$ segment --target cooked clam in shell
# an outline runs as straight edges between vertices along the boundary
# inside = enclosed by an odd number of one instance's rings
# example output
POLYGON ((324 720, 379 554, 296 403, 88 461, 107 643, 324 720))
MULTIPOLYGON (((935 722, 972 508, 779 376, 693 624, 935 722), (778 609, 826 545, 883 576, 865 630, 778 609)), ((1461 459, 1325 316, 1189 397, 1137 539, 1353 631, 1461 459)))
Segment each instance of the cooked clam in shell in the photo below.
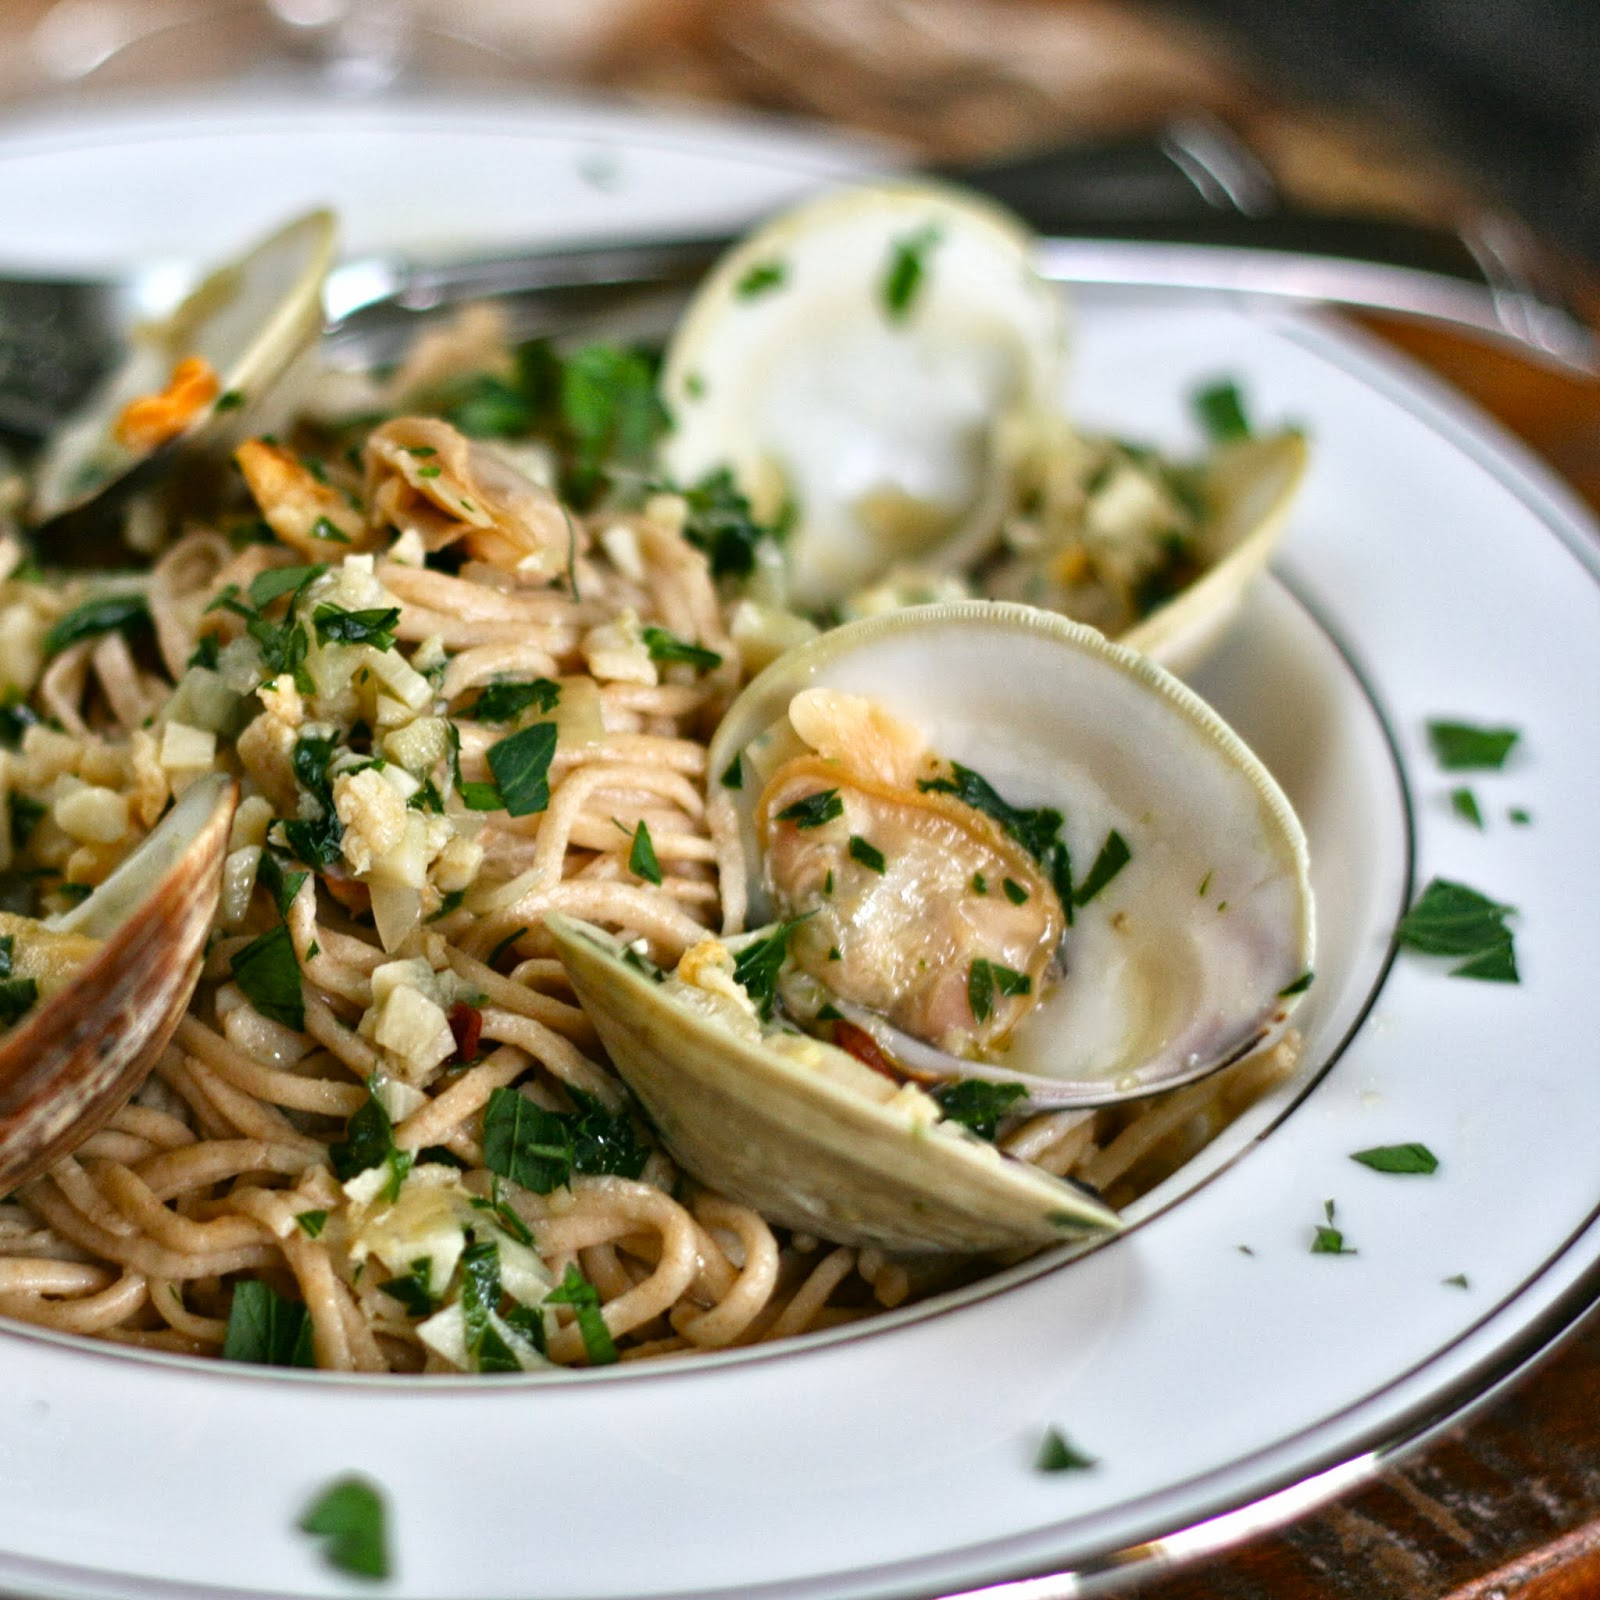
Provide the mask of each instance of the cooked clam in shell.
POLYGON ((297 359, 312 346, 323 324, 322 288, 335 254, 336 222, 332 212, 317 209, 281 227, 235 259, 211 272, 167 318, 135 328, 122 362, 49 443, 36 472, 29 514, 34 522, 45 522, 100 495, 155 453, 179 440, 191 446, 210 434, 263 425, 262 402, 297 359))
POLYGON ((685 484, 726 467, 760 519, 780 527, 781 556, 764 564, 755 587, 762 603, 853 616, 978 593, 1059 609, 1141 649, 1173 670, 1188 671, 1222 635, 1275 544, 1306 462, 1305 442, 1292 430, 1227 441, 1198 463, 1174 463, 1145 448, 1082 433, 1065 416, 1067 330, 1061 294, 1035 272, 1031 237, 1017 221, 988 202, 934 184, 902 183, 844 189, 801 204, 737 245, 704 283, 669 344, 662 389, 677 426, 664 447, 667 467, 685 484))
POLYGON ((747 919, 768 929, 754 938, 771 958, 759 990, 749 941, 693 952, 666 984, 618 971, 619 957, 567 926, 552 931, 611 1055, 689 1171, 785 1222, 838 1239, 913 1248, 980 1248, 1106 1223, 1064 1185, 999 1199, 954 1177, 924 1086, 960 1078, 1015 1085, 1035 1108, 1096 1105, 1149 1095, 1216 1071, 1277 1038, 1311 969, 1313 915, 1303 834, 1276 782, 1216 714, 1162 669, 1084 627, 1028 607, 972 602, 911 609, 848 625, 777 661, 736 700, 710 747, 715 807, 743 857, 748 903, 725 881, 732 936, 747 919), (898 1200, 865 1199, 857 1172, 876 1173, 894 1151, 898 1200), (927 1215, 936 1202, 966 1214, 964 1245, 927 1215), (782 1028, 783 1019, 846 1044, 846 1053, 782 1028))

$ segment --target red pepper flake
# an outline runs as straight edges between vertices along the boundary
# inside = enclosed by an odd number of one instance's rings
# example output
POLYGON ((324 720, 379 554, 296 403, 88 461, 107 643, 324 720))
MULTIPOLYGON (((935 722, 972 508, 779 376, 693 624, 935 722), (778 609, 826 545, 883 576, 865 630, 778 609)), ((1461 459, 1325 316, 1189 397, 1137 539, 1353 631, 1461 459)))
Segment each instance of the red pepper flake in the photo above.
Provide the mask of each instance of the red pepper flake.
POLYGON ((483 1026, 483 1015, 481 1010, 462 1002, 456 1002, 449 1011, 447 1020, 457 1047, 452 1063, 467 1064, 476 1059, 483 1026))
POLYGON ((906 1076, 883 1051, 871 1034, 861 1027, 842 1018, 833 1023, 833 1042, 839 1048, 845 1051, 870 1068, 897 1083, 903 1082, 906 1076))

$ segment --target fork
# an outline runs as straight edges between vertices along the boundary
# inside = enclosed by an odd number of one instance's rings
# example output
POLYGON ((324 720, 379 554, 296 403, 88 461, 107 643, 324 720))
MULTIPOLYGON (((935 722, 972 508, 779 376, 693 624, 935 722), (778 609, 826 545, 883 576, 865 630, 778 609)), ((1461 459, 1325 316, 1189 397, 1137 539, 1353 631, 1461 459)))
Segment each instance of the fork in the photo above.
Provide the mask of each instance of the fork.
MULTIPOLYGON (((1250 152, 1215 122, 1186 119, 1171 123, 1159 137, 1054 150, 942 174, 1003 201, 1040 232, 1040 268, 1057 282, 1214 290, 1389 311, 1444 323, 1503 342, 1539 363, 1591 378, 1600 375, 1600 355, 1593 331, 1571 308, 1560 269, 1523 225, 1500 213, 1482 212, 1454 232, 1401 222, 1304 213, 1282 208, 1271 180, 1250 152)), ((659 332, 673 308, 730 241, 726 236, 597 243, 435 264, 375 255, 345 263, 328 279, 326 355, 338 366, 368 367, 397 359, 426 317, 479 297, 505 301, 517 337, 574 330, 603 319, 611 330, 659 332)), ((0 275, 0 428, 21 443, 47 435, 74 409, 119 354, 131 322, 179 287, 169 269, 151 268, 112 280, 0 275)))

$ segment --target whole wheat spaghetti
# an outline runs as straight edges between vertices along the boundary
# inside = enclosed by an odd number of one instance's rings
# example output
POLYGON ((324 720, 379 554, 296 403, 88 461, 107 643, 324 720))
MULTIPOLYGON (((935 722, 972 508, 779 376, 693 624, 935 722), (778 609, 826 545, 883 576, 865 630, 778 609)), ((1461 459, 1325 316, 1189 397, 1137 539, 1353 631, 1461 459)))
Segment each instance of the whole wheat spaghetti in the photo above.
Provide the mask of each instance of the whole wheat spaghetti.
MULTIPOLYGON (((136 508, 161 545, 141 575, 41 577, 13 533, 0 547, 0 672, 10 686, 0 862, 41 913, 63 908, 107 876, 189 782, 220 766, 242 780, 219 910, 196 999, 144 1089, 74 1154, 0 1203, 0 1313, 59 1330, 184 1353, 369 1372, 512 1371, 690 1353, 801 1335, 896 1306, 993 1267, 974 1261, 902 1261, 790 1234, 678 1173, 608 1065, 541 928, 544 914, 562 910, 611 930, 642 959, 668 967, 708 931, 741 924, 744 894, 707 788, 706 741, 734 693, 778 646, 720 580, 728 550, 705 532, 705 499, 651 483, 619 407, 649 405, 622 353, 612 352, 614 428, 600 441, 534 413, 530 384, 481 370, 483 327, 475 322, 370 398, 387 412, 375 424, 303 423, 286 439, 249 439, 213 486, 136 508), (522 404, 508 426, 485 427, 485 406, 522 404)), ((1003 1118, 1002 1148, 1123 1202, 1174 1169, 1290 1066, 1291 1045, 1136 1108, 1003 1118)))

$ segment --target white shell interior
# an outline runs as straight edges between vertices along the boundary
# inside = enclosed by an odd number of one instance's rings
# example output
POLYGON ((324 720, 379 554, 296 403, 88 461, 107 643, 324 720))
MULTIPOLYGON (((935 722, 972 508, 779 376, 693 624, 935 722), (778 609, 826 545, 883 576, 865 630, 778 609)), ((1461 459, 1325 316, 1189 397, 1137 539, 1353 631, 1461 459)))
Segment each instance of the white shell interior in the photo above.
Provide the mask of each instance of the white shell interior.
POLYGON ((999 523, 999 485, 991 441, 995 421, 1014 406, 1052 402, 1060 384, 1065 342, 1064 303, 1032 270, 1028 235, 1003 212, 927 184, 847 190, 801 206, 758 232, 725 258, 697 296, 668 349, 664 389, 677 426, 666 447, 669 468, 682 483, 728 464, 760 514, 773 518, 787 503, 795 520, 787 541, 794 601, 806 609, 827 605, 895 561, 984 540, 999 523), (898 248, 920 237, 922 273, 901 317, 886 306, 885 281, 898 248), (751 273, 764 269, 779 279, 750 294, 751 273))
MULTIPOLYGON (((1078 911, 1064 944, 1067 974, 1018 1030, 1002 1065, 974 1069, 985 1078, 1025 1075, 1037 1103, 1082 1085, 1132 1092, 1191 1075, 1280 1024, 1292 1001, 1279 998, 1313 963, 1314 923, 1303 832, 1266 768, 1204 703, 1154 664, 1082 626, 1028 608, 973 602, 905 611, 848 626, 773 665, 735 703, 712 745, 713 773, 782 720, 793 692, 815 684, 867 695, 923 732, 932 752, 982 773, 1013 806, 1051 806, 1063 812, 1076 881, 1082 883, 1112 828, 1127 841, 1132 859, 1103 892, 1078 911)), ((753 771, 734 799, 744 818, 747 860, 758 862, 749 815, 759 790, 753 771)), ((752 925, 768 915, 752 865, 752 925)))
MULTIPOLYGON (((221 394, 239 394, 241 415, 293 362, 321 329, 321 287, 333 260, 337 228, 331 212, 318 209, 279 228, 240 257, 211 273, 165 320, 135 330, 124 361, 50 442, 36 479, 31 515, 42 522, 86 501, 139 464, 150 452, 128 448, 115 437, 116 421, 130 401, 165 388, 175 362, 189 355, 202 357, 219 376, 221 394)), ((185 432, 192 435, 229 413, 208 405, 185 432)))

